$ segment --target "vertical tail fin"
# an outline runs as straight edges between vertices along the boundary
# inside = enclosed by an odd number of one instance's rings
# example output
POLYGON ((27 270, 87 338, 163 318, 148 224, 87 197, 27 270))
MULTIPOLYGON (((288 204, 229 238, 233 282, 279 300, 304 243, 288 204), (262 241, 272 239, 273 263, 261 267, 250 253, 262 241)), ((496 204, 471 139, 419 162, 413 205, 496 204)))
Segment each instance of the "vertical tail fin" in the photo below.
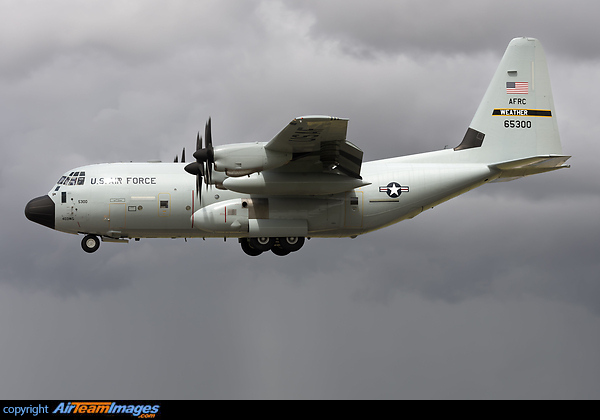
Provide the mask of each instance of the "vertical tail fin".
POLYGON ((536 166, 546 167, 541 161, 542 157, 551 158, 553 169, 558 161, 562 161, 559 166, 567 159, 556 159, 562 152, 548 70, 544 51, 539 40, 531 38, 516 38, 511 41, 461 144, 455 150, 464 155, 461 160, 480 163, 499 164, 498 169, 509 170, 508 162, 532 162, 529 158, 536 158, 536 166))

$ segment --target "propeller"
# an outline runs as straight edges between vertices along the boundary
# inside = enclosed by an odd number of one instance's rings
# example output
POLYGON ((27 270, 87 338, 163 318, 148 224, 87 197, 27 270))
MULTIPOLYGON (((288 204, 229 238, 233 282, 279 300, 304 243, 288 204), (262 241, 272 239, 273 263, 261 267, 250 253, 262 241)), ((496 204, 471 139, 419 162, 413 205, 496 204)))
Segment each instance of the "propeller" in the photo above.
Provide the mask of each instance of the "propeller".
POLYGON ((189 164, 185 167, 186 172, 196 176, 196 191, 199 196, 201 193, 201 189, 202 177, 204 177, 204 181, 207 186, 212 183, 212 173, 214 162, 214 149, 212 145, 211 121, 210 117, 207 123, 206 122, 205 131, 206 147, 202 148, 202 140, 198 131, 196 145, 196 151, 193 155, 196 161, 189 164))
POLYGON ((212 184, 212 173, 215 161, 214 156, 214 149, 212 143, 212 134, 211 123, 211 119, 209 116, 209 120, 205 126, 205 136, 207 156, 208 158, 206 161, 206 177, 205 181, 207 184, 212 184))
MULTIPOLYGON (((182 155, 181 162, 184 163, 185 163, 185 146, 182 151, 182 155)), ((178 155, 176 155, 174 159, 174 163, 178 163, 178 155)))

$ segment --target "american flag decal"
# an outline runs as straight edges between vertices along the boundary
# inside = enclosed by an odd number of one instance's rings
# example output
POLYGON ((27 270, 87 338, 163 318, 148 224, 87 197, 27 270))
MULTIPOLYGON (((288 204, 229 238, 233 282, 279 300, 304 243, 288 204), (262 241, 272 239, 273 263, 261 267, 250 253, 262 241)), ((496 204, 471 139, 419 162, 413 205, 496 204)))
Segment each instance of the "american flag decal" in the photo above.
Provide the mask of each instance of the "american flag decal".
POLYGON ((506 85, 506 93, 509 94, 528 94, 528 82, 507 82, 506 85))

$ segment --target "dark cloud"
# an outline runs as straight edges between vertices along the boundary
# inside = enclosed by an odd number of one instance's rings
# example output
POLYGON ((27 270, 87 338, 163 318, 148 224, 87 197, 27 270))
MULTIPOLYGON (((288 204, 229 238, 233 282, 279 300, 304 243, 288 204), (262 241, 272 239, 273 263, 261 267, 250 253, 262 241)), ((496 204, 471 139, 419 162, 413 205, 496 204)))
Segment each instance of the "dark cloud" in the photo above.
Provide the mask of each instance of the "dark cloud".
POLYGON ((338 41, 344 51, 364 58, 373 57, 380 53, 396 54, 407 53, 429 54, 433 52, 452 55, 463 54, 467 51, 496 51, 516 36, 531 36, 545 40, 563 54, 580 59, 597 59, 600 55, 600 50, 594 40, 597 34, 595 16, 598 12, 598 4, 585 0, 574 1, 568 4, 550 3, 540 0, 525 3, 515 0, 496 2, 469 0, 458 4, 450 2, 433 3, 410 0, 396 1, 392 4, 384 0, 369 2, 335 0, 326 2, 310 0, 292 2, 297 9, 314 16, 314 24, 311 29, 312 35, 338 41), (576 31, 563 29, 577 27, 576 31))
POLYGON ((468 2, 464 5, 412 2, 218 2, 61 2, 57 4, 9 2, 9 13, 0 16, 0 36, 13 42, 0 44, 0 185, 4 206, 0 247, 0 323, 3 333, 2 394, 9 398, 328 398, 597 398, 600 391, 597 366, 600 293, 597 285, 598 209, 596 118, 598 53, 594 3, 578 1, 563 5, 540 2, 468 2), (78 237, 55 232, 25 220, 23 210, 28 200, 42 194, 69 168, 97 162, 161 159, 169 162, 183 147, 194 148, 195 134, 212 115, 215 144, 268 140, 296 115, 327 114, 350 118, 349 139, 363 149, 368 160, 452 147, 460 142, 510 38, 522 35, 539 36, 547 50, 565 153, 574 155, 571 169, 512 182, 488 185, 398 225, 354 239, 311 239, 299 253, 286 257, 246 258, 235 240, 145 240, 124 245, 104 243, 96 255, 82 253, 78 237))

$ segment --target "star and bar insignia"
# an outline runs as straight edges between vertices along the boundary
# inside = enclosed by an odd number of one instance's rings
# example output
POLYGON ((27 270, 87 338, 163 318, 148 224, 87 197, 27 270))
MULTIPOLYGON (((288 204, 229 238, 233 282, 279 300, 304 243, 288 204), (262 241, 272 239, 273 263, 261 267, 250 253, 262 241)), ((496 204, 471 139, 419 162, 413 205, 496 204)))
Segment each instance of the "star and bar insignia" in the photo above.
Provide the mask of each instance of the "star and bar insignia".
POLYGON ((382 192, 386 192, 389 197, 394 198, 398 198, 401 194, 405 192, 409 192, 409 187, 407 186, 402 186, 398 183, 396 182, 392 182, 385 186, 379 187, 379 191, 382 192))

